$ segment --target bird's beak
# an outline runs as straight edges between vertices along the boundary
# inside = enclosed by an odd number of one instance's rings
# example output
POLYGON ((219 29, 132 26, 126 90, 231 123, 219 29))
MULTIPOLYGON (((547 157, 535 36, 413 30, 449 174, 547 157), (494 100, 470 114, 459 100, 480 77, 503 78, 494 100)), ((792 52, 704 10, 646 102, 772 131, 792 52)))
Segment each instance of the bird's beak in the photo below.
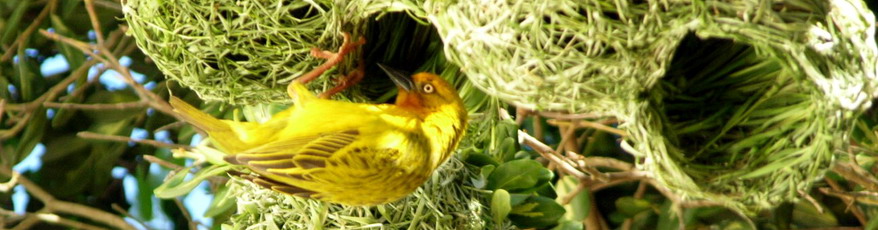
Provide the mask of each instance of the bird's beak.
POLYGON ((414 87, 414 83, 407 73, 400 70, 394 69, 385 65, 378 63, 377 65, 384 71, 385 71, 393 82, 401 89, 407 91, 411 91, 414 87))

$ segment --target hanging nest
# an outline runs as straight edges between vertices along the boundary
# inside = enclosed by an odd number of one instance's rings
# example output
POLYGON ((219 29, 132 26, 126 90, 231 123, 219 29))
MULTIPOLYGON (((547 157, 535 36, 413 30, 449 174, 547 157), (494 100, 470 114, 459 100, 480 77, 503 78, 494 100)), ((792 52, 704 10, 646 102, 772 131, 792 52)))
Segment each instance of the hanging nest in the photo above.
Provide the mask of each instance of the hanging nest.
POLYGON ((571 112, 610 112, 619 99, 630 97, 662 76, 678 40, 687 32, 686 19, 692 13, 692 9, 662 6, 661 14, 657 10, 661 3, 656 1, 639 4, 611 1, 583 1, 561 0, 529 1, 494 1, 464 0, 443 4, 438 2, 425 6, 429 18, 442 36, 448 59, 458 65, 477 86, 488 93, 520 107, 541 110, 559 110, 571 112))
POLYGON ((752 0, 715 1, 623 1, 599 0, 577 1, 572 0, 506 1, 461 0, 446 2, 428 2, 424 7, 430 21, 437 29, 446 45, 447 58, 458 65, 477 86, 490 94, 520 107, 541 110, 558 110, 570 112, 615 113, 619 104, 635 99, 639 93, 653 87, 665 73, 675 49, 686 34, 693 30, 701 37, 732 38, 739 42, 767 48, 796 74, 800 74, 813 82, 837 104, 849 109, 868 108, 876 83, 876 48, 874 38, 874 18, 862 2, 841 0, 832 2, 797 0, 767 2, 752 0))
MULTIPOLYGON (((205 1, 176 0, 161 2, 144 0, 128 0, 124 5, 125 20, 130 24, 130 32, 143 52, 153 60, 166 76, 195 91, 203 100, 224 102, 232 104, 251 104, 271 102, 289 102, 285 87, 296 77, 308 72, 325 61, 310 55, 312 47, 333 52, 342 44, 342 32, 350 32, 355 39, 364 33, 367 16, 376 13, 397 11, 399 7, 384 7, 380 4, 355 1, 348 3, 328 0, 306 1, 282 1, 260 0, 245 1, 231 0, 205 1)), ((331 70, 328 74, 342 74, 352 69, 351 57, 337 69, 331 70)), ((316 84, 327 83, 323 77, 316 84)), ((332 86, 327 84, 322 84, 324 89, 332 86)), ((351 56, 358 55, 356 51, 351 56)))
POLYGON ((648 172, 661 184, 679 193, 684 199, 707 199, 746 212, 772 207, 780 202, 794 200, 821 176, 833 158, 834 151, 844 147, 851 120, 855 113, 869 107, 875 94, 878 56, 875 40, 874 18, 862 2, 842 0, 829 2, 796 0, 766 2, 751 0, 717 1, 645 1, 623 2, 602 0, 578 1, 464 1, 425 5, 428 16, 443 38, 448 59, 457 64, 477 86, 489 94, 521 107, 540 110, 555 110, 615 115, 625 122, 620 126, 630 134, 624 144, 639 158, 638 167, 648 172), (680 44, 685 40, 692 41, 696 34, 705 44, 680 44))
POLYGON ((807 193, 814 181, 820 179, 832 160, 836 150, 844 147, 847 139, 851 114, 836 106, 811 82, 798 80, 791 68, 783 66, 777 58, 758 54, 755 48, 726 40, 713 39, 700 40, 692 36, 682 44, 668 73, 656 86, 644 93, 643 100, 629 104, 631 114, 624 117, 632 152, 643 159, 639 167, 648 172, 661 184, 687 198, 709 200, 748 213, 797 199, 801 193, 807 193))

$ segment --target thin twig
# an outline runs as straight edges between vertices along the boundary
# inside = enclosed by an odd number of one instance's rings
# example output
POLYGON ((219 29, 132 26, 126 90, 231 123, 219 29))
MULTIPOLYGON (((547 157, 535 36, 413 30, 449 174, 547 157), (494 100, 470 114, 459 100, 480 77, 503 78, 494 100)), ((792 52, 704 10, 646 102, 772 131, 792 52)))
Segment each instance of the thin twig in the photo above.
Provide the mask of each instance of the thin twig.
POLYGON ((163 167, 177 171, 183 169, 184 167, 175 164, 151 155, 143 155, 144 159, 149 162, 157 164, 163 167))
POLYGON ((46 107, 57 108, 69 109, 90 110, 120 110, 141 108, 146 106, 149 104, 144 101, 137 101, 135 102, 120 103, 104 104, 84 104, 64 103, 46 102, 42 105, 46 107))
POLYGON ((607 117, 603 115, 590 113, 576 114, 572 114, 556 112, 542 111, 543 112, 538 112, 539 115, 549 118, 558 119, 570 120, 583 119, 595 119, 605 117, 607 117))
POLYGON ((541 116, 537 114, 533 114, 531 117, 532 119, 532 123, 534 136, 538 141, 542 142, 545 135, 544 134, 544 128, 542 124, 542 120, 541 116))
MULTIPOLYGON (((606 230, 610 228, 601 214, 600 210, 598 209, 597 202, 591 202, 588 214, 586 218, 583 222, 585 229, 589 229, 606 230)), ((587 192, 589 196, 589 200, 595 201, 594 195, 591 191, 587 192)))
POLYGON ((648 177, 645 172, 639 171, 632 170, 632 171, 619 172, 611 173, 603 173, 608 179, 600 183, 595 183, 590 186, 590 190, 593 192, 596 192, 606 188, 612 187, 620 184, 642 180, 648 177))
POLYGON ((0 123, 2 123, 4 114, 5 114, 6 100, 5 98, 0 98, 0 123))
POLYGON ((515 123, 519 126, 521 126, 522 125, 529 114, 530 112, 531 111, 526 109, 519 107, 516 108, 516 112, 515 123))
POLYGON ((93 3, 97 6, 102 7, 106 9, 110 9, 115 11, 118 13, 122 13, 123 9, 121 5, 117 2, 110 1, 104 0, 98 0, 93 3))
POLYGON ((96 60, 92 59, 92 60, 87 61, 73 72, 66 78, 54 86, 38 98, 30 102, 23 104, 7 104, 6 107, 8 110, 13 111, 29 112, 35 110, 41 106, 43 102, 50 101, 54 100, 61 92, 65 92, 68 86, 79 78, 81 77, 85 77, 88 72, 89 68, 93 65, 97 64, 96 60))
POLYGON ((577 151, 579 150, 575 149, 566 148, 568 143, 571 141, 573 135, 575 134, 576 128, 575 124, 572 126, 568 126, 563 128, 559 127, 561 135, 561 140, 558 145, 554 152, 557 153, 564 152, 565 149, 572 151, 577 151))
POLYGON ((90 18, 91 23, 96 36, 98 46, 103 46, 105 45, 104 40, 105 42, 102 29, 100 25, 100 21, 97 19, 97 15, 94 8, 94 0, 85 0, 85 7, 87 11, 90 18))
POLYGON ((11 217, 21 218, 28 217, 33 217, 47 223, 63 226, 69 227, 75 229, 99 230, 103 230, 107 228, 100 227, 64 218, 54 214, 48 213, 24 213, 23 215, 4 209, 0 209, 0 215, 11 217))
POLYGON ((614 158, 608 157, 600 157, 595 156, 591 157, 585 157, 582 161, 587 163, 590 167, 605 167, 623 171, 633 170, 634 166, 630 163, 619 160, 614 158))
POLYGON ((8 182, 3 182, 5 183, 0 184, 0 192, 7 193, 13 189, 18 183, 18 179, 20 176, 20 174, 16 173, 14 174, 13 174, 8 182))
POLYGON ((587 183, 579 182, 574 190, 562 197, 560 204, 562 205, 566 205, 570 203, 572 199, 576 197, 580 193, 589 185, 585 184, 587 183))
POLYGON ((161 148, 178 148, 189 149, 192 147, 185 145, 173 144, 147 139, 135 139, 128 137, 124 136, 120 136, 108 135, 90 132, 84 131, 77 133, 78 137, 89 139, 103 140, 121 142, 133 142, 137 143, 150 145, 161 148))
MULTIPOLYGON (((849 196, 845 196, 837 196, 845 202, 848 206, 848 207, 861 224, 865 226, 869 221, 863 212, 858 206, 854 205, 855 199, 849 196)), ((844 188, 840 185, 834 180, 828 177, 824 177, 824 180, 835 190, 840 191, 844 188)), ((821 187, 820 191, 828 195, 829 190, 825 191, 821 187)))
MULTIPOLYGON (((19 177, 19 184, 23 185, 30 195, 40 200, 45 206, 41 212, 52 213, 54 212, 70 214, 100 222, 118 229, 135 229, 121 218, 113 214, 88 206, 70 202, 58 200, 40 187, 25 177, 19 177)), ((37 218, 28 217, 26 220, 19 224, 19 227, 32 225, 36 221, 40 220, 37 218)), ((12 176, 17 173, 8 168, 0 167, 0 174, 8 176, 12 176)))
POLYGON ((17 122, 12 128, 5 130, 0 130, 0 140, 4 140, 14 136, 23 129, 30 119, 33 117, 34 113, 30 112, 29 112, 24 115, 23 119, 17 122))
POLYGON ((20 221, 26 217, 24 215, 20 215, 12 211, 1 208, 0 209, 0 215, 7 216, 4 218, 0 218, 0 228, 2 228, 6 227, 10 223, 14 223, 20 221))
POLYGON ((875 176, 864 170, 861 167, 850 162, 839 162, 832 165, 831 170, 845 178, 847 180, 855 183, 863 187, 868 190, 878 192, 878 181, 875 176))
POLYGON ((582 172, 578 170, 571 165, 565 162, 553 153, 554 150, 550 147, 537 140, 532 136, 520 130, 518 132, 519 139, 519 143, 529 146, 535 150, 545 158, 559 166, 562 170, 564 172, 577 178, 581 180, 586 179, 590 179, 590 177, 582 172))
POLYGON ((554 119, 551 119, 547 121, 550 124, 558 126, 565 126, 576 125, 580 127, 586 127, 595 129, 615 134, 623 137, 628 136, 626 132, 620 129, 614 128, 600 123, 583 120, 580 120, 575 123, 570 122, 566 121, 562 121, 554 119))
POLYGON ((189 226, 189 229, 197 229, 197 225, 198 225, 192 218, 190 213, 189 212, 183 204, 179 197, 173 199, 178 208, 181 212, 183 216, 187 221, 189 226))
POLYGON ((122 207, 115 203, 113 203, 112 205, 111 203, 111 208, 115 211, 127 217, 132 219, 137 222, 142 226, 147 229, 153 229, 148 225, 147 225, 145 221, 137 217, 132 215, 127 211, 122 208, 122 207))
POLYGON ((818 201, 808 194, 802 191, 803 190, 798 190, 798 193, 803 197, 817 209, 818 213, 824 213, 823 207, 822 207, 818 201))
POLYGON ((171 129, 174 128, 180 127, 186 124, 185 122, 181 121, 176 121, 162 126, 155 129, 155 132, 158 132, 171 129))
POLYGON ((135 81, 128 68, 120 64, 118 59, 105 47, 92 45, 73 39, 68 38, 55 33, 51 33, 44 30, 40 30, 40 33, 50 39, 65 43, 77 48, 86 54, 101 62, 102 62, 110 68, 115 70, 122 76, 122 80, 133 88, 142 101, 146 101, 150 106, 157 111, 161 112, 179 119, 180 115, 174 112, 172 107, 163 99, 150 91, 146 89, 135 81), (98 50, 97 54, 89 51, 96 48, 98 50))
MULTIPOLYGON (((5 62, 10 60, 18 48, 19 45, 23 43, 25 39, 29 38, 34 31, 42 25, 42 23, 47 16, 54 10, 57 4, 57 0, 50 0, 37 17, 33 19, 30 23, 31 23, 17 39, 7 48, 7 52, 0 58, 0 62, 5 62)), ((25 2, 20 4, 26 4, 25 2)))

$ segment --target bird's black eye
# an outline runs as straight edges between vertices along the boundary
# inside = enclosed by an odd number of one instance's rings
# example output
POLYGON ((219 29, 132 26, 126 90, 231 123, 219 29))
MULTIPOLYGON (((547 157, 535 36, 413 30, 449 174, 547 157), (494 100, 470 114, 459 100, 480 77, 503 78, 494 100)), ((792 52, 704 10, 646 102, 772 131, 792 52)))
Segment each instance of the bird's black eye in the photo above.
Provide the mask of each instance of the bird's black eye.
POLYGON ((423 87, 423 91, 426 93, 431 93, 435 91, 433 90, 435 90, 433 85, 429 84, 425 84, 423 87))

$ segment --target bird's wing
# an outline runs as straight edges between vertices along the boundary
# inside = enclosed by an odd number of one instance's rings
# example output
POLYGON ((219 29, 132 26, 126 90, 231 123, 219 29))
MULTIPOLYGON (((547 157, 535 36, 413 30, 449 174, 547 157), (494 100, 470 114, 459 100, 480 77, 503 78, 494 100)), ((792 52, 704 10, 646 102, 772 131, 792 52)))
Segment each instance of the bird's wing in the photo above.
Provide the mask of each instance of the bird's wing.
POLYGON ((287 173, 315 168, 320 168, 325 167, 326 160, 339 150, 354 142, 359 135, 359 131, 355 130, 348 130, 344 131, 324 133, 316 135, 272 142, 240 153, 225 157, 230 163, 246 165, 257 171, 276 173, 283 172, 287 173))
POLYGON ((226 161, 235 164, 245 165, 261 175, 253 176, 244 177, 261 186, 278 191, 298 196, 309 197, 315 193, 314 191, 296 186, 285 181, 296 180, 311 180, 308 172, 314 169, 325 167, 327 159, 340 150, 354 142, 360 134, 356 129, 336 132, 324 133, 317 135, 284 140, 269 143, 238 154, 226 156, 226 161))

